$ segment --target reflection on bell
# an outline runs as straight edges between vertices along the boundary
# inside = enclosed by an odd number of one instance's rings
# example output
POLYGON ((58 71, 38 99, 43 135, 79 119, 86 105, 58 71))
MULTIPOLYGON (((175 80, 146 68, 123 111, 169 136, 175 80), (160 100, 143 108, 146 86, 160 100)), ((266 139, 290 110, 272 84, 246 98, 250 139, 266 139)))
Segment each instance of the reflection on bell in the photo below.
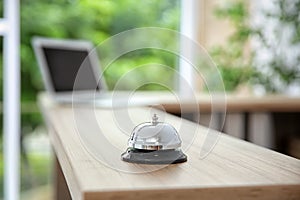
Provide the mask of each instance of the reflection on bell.
POLYGON ((158 121, 158 117, 155 113, 152 118, 152 122, 146 122, 139 125, 134 128, 128 141, 128 149, 121 156, 122 160, 128 162, 132 163, 149 164, 172 164, 186 162, 188 157, 180 150, 181 144, 181 140, 176 130, 172 125, 158 121))

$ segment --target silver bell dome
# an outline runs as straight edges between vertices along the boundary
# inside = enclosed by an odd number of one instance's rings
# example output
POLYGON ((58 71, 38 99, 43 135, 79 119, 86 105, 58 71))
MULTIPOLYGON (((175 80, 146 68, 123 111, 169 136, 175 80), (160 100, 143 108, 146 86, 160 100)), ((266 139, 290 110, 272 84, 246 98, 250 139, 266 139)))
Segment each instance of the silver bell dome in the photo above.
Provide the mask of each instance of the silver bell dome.
POLYGON ((125 152, 121 154, 121 159, 126 162, 132 163, 143 164, 175 164, 182 163, 187 161, 187 156, 182 152, 181 148, 181 140, 177 131, 172 125, 158 121, 158 118, 156 114, 152 118, 152 122, 146 122, 139 125, 134 128, 128 141, 128 147, 125 152))
POLYGON ((175 128, 171 125, 167 123, 159 122, 156 114, 154 114, 152 118, 152 122, 147 122, 140 124, 134 128, 130 137, 128 141, 128 147, 136 149, 145 150, 160 150, 177 149, 181 147, 181 140, 178 133, 175 128))

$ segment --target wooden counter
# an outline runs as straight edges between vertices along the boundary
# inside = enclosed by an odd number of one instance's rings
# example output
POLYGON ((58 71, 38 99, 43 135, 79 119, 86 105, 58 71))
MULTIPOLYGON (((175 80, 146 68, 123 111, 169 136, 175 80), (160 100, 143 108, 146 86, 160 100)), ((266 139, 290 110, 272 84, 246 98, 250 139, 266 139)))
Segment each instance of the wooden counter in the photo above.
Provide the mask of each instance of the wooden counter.
MULTIPOLYGON (((212 107, 215 112, 220 112, 224 111, 231 112, 300 112, 300 96, 290 96, 274 94, 271 94, 263 96, 248 95, 236 94, 226 93, 228 94, 215 93, 209 94, 205 93, 201 93, 193 95, 188 96, 180 95, 175 93, 163 91, 138 91, 131 94, 124 92, 117 92, 117 96, 112 93, 108 93, 107 97, 115 96, 116 97, 129 97, 131 104, 143 104, 153 104, 157 103, 164 107, 165 111, 172 113, 191 112, 195 112, 195 106, 198 107, 200 112, 212 112, 212 107)), ((103 102, 105 102, 107 98, 103 98, 103 102)))
MULTIPOLYGON (((130 173, 120 171, 106 163, 101 162, 96 157, 102 154, 109 156, 113 159, 121 155, 115 155, 108 149, 102 149, 104 145, 100 137, 101 133, 96 131, 100 128, 105 137, 116 149, 125 150, 129 132, 124 133, 124 129, 129 130, 139 123, 149 120, 151 108, 143 107, 132 107, 127 109, 132 123, 126 123, 128 119, 124 118, 123 122, 129 126, 123 129, 117 123, 115 110, 107 108, 95 108, 85 105, 77 106, 75 113, 71 106, 54 104, 46 95, 39 95, 39 102, 48 128, 51 141, 69 189, 72 198, 89 200, 104 199, 144 199, 211 199, 300 199, 300 160, 269 150, 215 131, 208 133, 208 129, 199 125, 156 110, 159 116, 164 116, 164 121, 174 125, 177 130, 181 130, 182 126, 191 131, 179 132, 185 146, 184 150, 188 157, 188 162, 180 164, 166 166, 161 169, 145 173, 130 173), (98 141, 100 150, 97 155, 84 142, 85 133, 77 133, 81 130, 86 130, 86 135, 94 135, 94 138, 88 138, 91 142, 98 141), (216 142, 213 149, 207 151, 207 156, 201 158, 201 153, 207 146, 210 136, 216 142), (93 122, 96 117, 98 124, 98 129, 93 122)), ((137 170, 152 170, 156 167, 126 163, 120 160, 113 161, 121 165, 131 172, 137 170)))

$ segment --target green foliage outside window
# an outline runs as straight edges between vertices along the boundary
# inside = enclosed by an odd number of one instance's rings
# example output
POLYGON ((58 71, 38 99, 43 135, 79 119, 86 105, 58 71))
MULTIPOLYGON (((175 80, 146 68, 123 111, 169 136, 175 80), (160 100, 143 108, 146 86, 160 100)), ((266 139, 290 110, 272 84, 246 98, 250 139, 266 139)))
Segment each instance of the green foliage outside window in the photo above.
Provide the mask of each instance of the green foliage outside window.
POLYGON ((221 73, 226 91, 232 91, 236 89, 239 85, 244 84, 248 82, 252 76, 254 72, 252 66, 252 56, 247 49, 249 38, 252 33, 252 31, 249 25, 249 14, 248 10, 247 5, 244 1, 228 1, 225 7, 217 7, 214 12, 215 16, 221 19, 228 19, 234 27, 234 32, 232 33, 224 46, 215 46, 211 48, 209 52, 219 69, 221 73))
MULTIPOLYGON (((90 40, 96 45, 113 35, 126 30, 139 27, 155 26, 178 30, 179 18, 179 0, 146 0, 138 2, 131 0, 119 0, 115 1, 105 0, 98 1, 92 0, 75 0, 71 1, 67 0, 25 0, 21 2, 21 89, 22 109, 28 111, 33 114, 22 115, 22 127, 34 127, 40 124, 41 120, 37 113, 38 109, 35 104, 37 92, 43 89, 43 85, 41 81, 41 77, 31 45, 31 38, 36 35, 47 37, 62 38, 85 39, 90 40)), ((133 55, 128 55, 114 64, 120 67, 113 67, 105 73, 110 88, 112 88, 117 79, 116 74, 121 75, 133 67, 153 61, 170 66, 175 66, 176 60, 171 56, 166 53, 152 51, 140 55, 136 55, 137 60, 133 55)), ((0 83, 1 92, 0 97, 2 100, 2 81, 0 83)), ((2 80, 2 65, 1 70, 0 79, 2 80)), ((0 58, 2 61, 2 52, 0 58)))
POLYGON ((269 35, 264 33, 264 24, 256 28, 255 33, 263 48, 267 49, 270 55, 271 59, 257 67, 255 66, 259 71, 261 67, 265 71, 257 74, 257 76, 253 77, 255 82, 263 85, 266 90, 270 92, 285 93, 290 86, 293 85, 300 88, 300 13, 300 0, 287 1, 285 0, 274 0, 273 2, 276 7, 275 11, 266 10, 264 14, 267 20, 274 21, 277 25, 272 31, 274 38, 272 42, 268 41, 269 35))
POLYGON ((263 9, 263 15, 266 19, 277 23, 272 33, 273 41, 268 41, 269 35, 264 32, 265 27, 269 26, 268 21, 260 26, 254 26, 250 25, 251 16, 249 12, 251 1, 236 0, 232 1, 227 1, 224 7, 217 7, 214 14, 221 19, 229 19, 235 30, 224 46, 216 46, 209 51, 221 72, 226 90, 231 91, 235 90, 239 85, 248 83, 261 85, 266 92, 276 92, 278 93, 285 92, 289 86, 294 85, 300 87, 300 55, 299 51, 300 39, 300 0, 289 1, 283 0, 276 0, 271 2, 275 8, 272 12, 263 9), (258 63, 254 63, 255 57, 259 56, 258 53, 253 51, 249 45, 249 38, 254 38, 261 43, 261 48, 267 49, 270 56, 269 60, 258 63), (295 54, 292 61, 287 62, 287 53, 284 48, 299 49, 291 53, 295 54), (282 41, 287 40, 288 47, 282 47, 282 41), (289 36, 287 39, 287 29, 289 29, 289 36))

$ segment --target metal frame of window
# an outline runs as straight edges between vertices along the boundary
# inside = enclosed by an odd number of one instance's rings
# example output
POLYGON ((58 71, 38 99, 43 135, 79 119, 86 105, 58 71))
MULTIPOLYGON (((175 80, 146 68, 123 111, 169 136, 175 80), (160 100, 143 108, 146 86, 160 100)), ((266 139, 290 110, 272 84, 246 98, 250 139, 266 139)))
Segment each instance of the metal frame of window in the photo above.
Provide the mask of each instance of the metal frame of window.
MULTIPOLYGON (((199 12, 202 0, 181 0, 181 10, 180 29, 180 33, 191 40, 197 42, 199 22, 199 12)), ((195 72, 192 65, 180 57, 179 64, 179 72, 181 77, 183 77, 179 79, 178 85, 179 93, 185 96, 193 94, 188 94, 188 91, 192 91, 186 89, 186 85, 185 81, 189 84, 191 89, 193 90, 197 89, 197 83, 194 72, 195 72)), ((180 41, 180 50, 181 54, 187 55, 192 60, 194 56, 193 48, 188 44, 184 44, 184 41, 180 41)))
POLYGON ((9 200, 17 200, 21 197, 19 195, 20 187, 20 145, 20 5, 19 0, 4 0, 4 17, 0 21, 0 35, 3 36, 4 41, 3 46, 3 98, 3 133, 4 173, 4 199, 9 200))

